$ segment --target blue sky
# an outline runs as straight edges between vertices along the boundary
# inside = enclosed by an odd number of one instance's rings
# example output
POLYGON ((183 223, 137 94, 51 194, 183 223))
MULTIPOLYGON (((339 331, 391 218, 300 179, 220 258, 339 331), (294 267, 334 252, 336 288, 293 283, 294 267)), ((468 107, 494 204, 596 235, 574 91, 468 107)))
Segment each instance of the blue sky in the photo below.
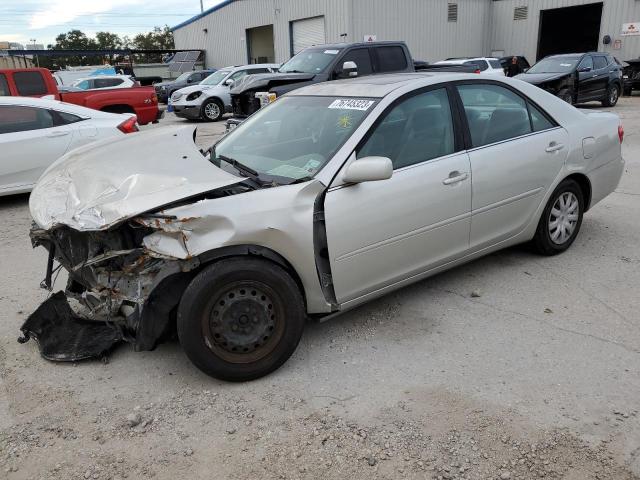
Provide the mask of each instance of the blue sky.
MULTIPOLYGON (((36 39, 36 43, 47 44, 52 43, 58 34, 74 29, 79 29, 92 37, 97 31, 105 31, 132 36, 136 34, 149 31, 155 26, 176 25, 200 12, 200 0, 194 0, 37 0, 0 0, 0 41, 18 42, 25 44, 31 43, 31 39, 36 39)), ((223 0, 203 0, 205 10, 223 0)))

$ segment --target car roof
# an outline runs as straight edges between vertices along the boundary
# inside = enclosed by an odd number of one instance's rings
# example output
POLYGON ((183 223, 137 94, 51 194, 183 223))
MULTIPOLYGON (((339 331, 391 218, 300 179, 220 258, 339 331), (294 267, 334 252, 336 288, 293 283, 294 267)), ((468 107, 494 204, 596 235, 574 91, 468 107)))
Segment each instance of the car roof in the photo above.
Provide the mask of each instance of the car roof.
MULTIPOLYGON (((7 96, 0 96, 0 104, 5 105, 18 105, 31 106, 43 108, 52 108, 72 111, 77 109, 77 105, 67 103, 52 99, 39 98, 35 97, 7 96)), ((79 108, 84 109, 84 106, 79 108)))
POLYGON ((341 49, 353 47, 370 46, 400 45, 405 45, 405 42, 401 41, 377 41, 373 42, 357 42, 337 43, 321 44, 309 46, 304 50, 317 49, 341 49))
POLYGON ((78 81, 94 79, 99 78, 109 78, 113 79, 114 78, 118 78, 131 79, 131 77, 132 76, 123 74, 124 75, 95 75, 83 77, 77 79, 76 82, 78 81))
POLYGON ((478 75, 470 73, 442 72, 433 71, 426 73, 420 72, 387 74, 364 76, 356 78, 317 83, 294 90, 286 95, 293 96, 326 96, 349 97, 382 98, 397 89, 413 84, 417 86, 426 86, 451 81, 470 79, 478 80, 478 75))
POLYGON ((498 60, 498 58, 492 57, 461 57, 457 58, 452 58, 436 62, 434 63, 439 64, 445 64, 443 63, 452 64, 463 64, 464 62, 476 60, 498 60))

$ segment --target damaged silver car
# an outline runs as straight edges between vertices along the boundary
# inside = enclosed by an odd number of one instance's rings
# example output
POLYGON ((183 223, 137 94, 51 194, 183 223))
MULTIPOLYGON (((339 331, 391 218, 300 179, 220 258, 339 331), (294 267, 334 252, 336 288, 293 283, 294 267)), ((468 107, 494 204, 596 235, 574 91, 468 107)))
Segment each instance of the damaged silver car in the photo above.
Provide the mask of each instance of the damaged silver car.
POLYGON ((274 371, 292 355, 302 335, 305 321, 341 312, 407 284, 507 246, 529 241, 540 254, 551 255, 567 250, 577 236, 585 212, 616 188, 624 166, 621 154, 622 128, 616 115, 597 112, 583 113, 534 86, 510 79, 481 79, 469 74, 390 74, 299 88, 256 113, 205 153, 194 146, 194 130, 186 127, 176 132, 161 128, 75 150, 48 168, 31 195, 32 241, 50 251, 43 287, 50 289, 59 267, 69 272, 66 289, 51 296, 24 322, 22 339, 35 338, 44 357, 54 360, 75 360, 102 355, 118 342, 127 341, 138 350, 150 350, 176 332, 185 352, 197 367, 213 377, 236 381, 254 379, 274 371))

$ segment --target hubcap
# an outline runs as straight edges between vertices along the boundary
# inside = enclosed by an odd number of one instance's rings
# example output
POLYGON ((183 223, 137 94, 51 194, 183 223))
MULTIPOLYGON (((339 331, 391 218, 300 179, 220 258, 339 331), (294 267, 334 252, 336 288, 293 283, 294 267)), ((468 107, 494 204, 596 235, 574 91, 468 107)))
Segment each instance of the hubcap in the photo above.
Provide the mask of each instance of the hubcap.
POLYGON ((610 102, 611 104, 615 104, 618 98, 618 89, 617 87, 613 87, 612 90, 610 97, 610 102))
POLYGON ((238 363, 256 361, 271 351, 278 342, 282 332, 283 316, 280 305, 275 302, 273 293, 269 287, 260 283, 247 281, 234 284, 217 296, 210 304, 207 315, 203 320, 203 331, 206 344, 212 351, 225 360, 238 363))
POLYGON ((570 239, 576 228, 579 217, 579 203, 577 197, 571 192, 564 192, 558 197, 551 210, 548 223, 548 229, 552 242, 558 245, 562 245, 570 239))
POLYGON ((205 114, 208 118, 213 119, 217 119, 220 114, 220 110, 217 104, 215 103, 210 103, 205 106, 205 114))

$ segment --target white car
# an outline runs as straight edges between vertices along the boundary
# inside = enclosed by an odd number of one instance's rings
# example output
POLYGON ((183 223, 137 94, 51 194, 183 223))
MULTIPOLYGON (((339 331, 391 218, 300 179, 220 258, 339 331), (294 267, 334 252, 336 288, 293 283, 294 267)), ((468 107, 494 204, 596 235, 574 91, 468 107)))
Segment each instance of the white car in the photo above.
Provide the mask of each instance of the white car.
MULTIPOLYGON (((585 214, 617 187, 625 165, 621 153, 623 132, 619 117, 609 112, 580 111, 534 85, 513 79, 445 72, 434 74, 388 74, 319 83, 297 89, 259 110, 203 154, 193 143, 193 128, 185 128, 167 136, 160 128, 70 153, 42 176, 29 200, 35 224, 30 234, 34 245, 42 245, 69 273, 69 288, 50 297, 21 327, 25 336, 37 338, 45 358, 68 360, 100 355, 120 340, 132 342, 137 350, 150 350, 176 328, 183 349, 196 366, 214 377, 238 381, 261 377, 282 365, 299 343, 307 318, 320 318, 344 311, 423 278, 503 248, 528 241, 540 255, 557 255, 570 247, 578 235, 585 214), (78 322, 65 296, 84 302, 97 322, 78 322)), ((43 285, 51 287, 51 267, 43 285)))
POLYGON ((466 57, 462 58, 451 58, 434 63, 437 65, 464 65, 476 67, 475 73, 483 75, 501 76, 505 76, 504 70, 498 58, 490 57, 466 57))
POLYGON ((83 78, 77 80, 70 85, 71 89, 90 90, 124 88, 129 88, 136 86, 137 82, 126 75, 99 75, 91 77, 83 78))
POLYGON ((129 114, 113 114, 53 100, 24 97, 10 97, 2 96, 0 100, 0 150, 2 154, 0 165, 0 196, 30 191, 44 170, 70 150, 85 144, 110 137, 118 137, 138 130, 136 115, 129 114))

